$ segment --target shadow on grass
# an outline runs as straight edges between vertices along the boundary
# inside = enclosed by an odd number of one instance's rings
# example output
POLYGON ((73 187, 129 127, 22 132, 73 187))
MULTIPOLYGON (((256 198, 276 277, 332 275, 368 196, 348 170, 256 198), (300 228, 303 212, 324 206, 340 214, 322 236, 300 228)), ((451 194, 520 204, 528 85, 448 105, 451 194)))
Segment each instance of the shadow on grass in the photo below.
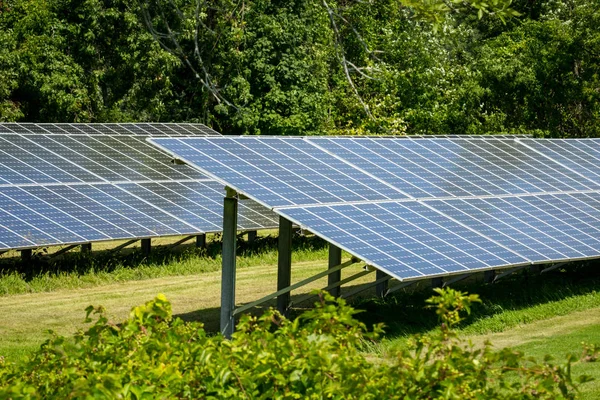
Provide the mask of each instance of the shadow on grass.
MULTIPOLYGON (((573 296, 589 294, 600 290, 600 263, 596 261, 574 263, 546 274, 531 274, 527 271, 516 273, 493 284, 484 284, 482 276, 452 285, 453 288, 470 293, 477 293, 483 302, 475 305, 470 316, 460 326, 465 328, 478 321, 509 310, 518 310, 565 299, 573 296)), ((407 290, 382 299, 374 298, 359 300, 352 303, 354 307, 364 311, 356 316, 368 326, 378 323, 385 323, 386 337, 396 337, 429 331, 437 326, 438 320, 433 310, 426 308, 425 300, 433 295, 431 287, 423 285, 415 290, 407 290)))
MULTIPOLYGON (((476 304, 471 314, 462 324, 463 329, 478 321, 509 310, 518 310, 565 299, 574 296, 592 293, 600 290, 600 263, 575 263, 542 275, 533 275, 528 272, 516 273, 493 284, 483 284, 483 276, 475 275, 472 279, 454 284, 453 288, 466 292, 479 294, 482 300, 482 304, 476 304)), ((425 300, 434 295, 428 281, 427 279, 383 299, 375 297, 374 289, 365 290, 360 297, 355 297, 348 302, 360 312, 355 316, 369 327, 382 322, 385 326, 385 336, 391 338, 426 332, 436 327, 438 323, 434 310, 426 308, 425 300)), ((177 316, 187 321, 199 321, 204 323, 206 331, 216 333, 219 329, 220 307, 195 311, 177 316)), ((290 310, 289 317, 294 318, 317 301, 317 296, 290 310)), ((252 310, 252 314, 259 315, 268 307, 275 307, 275 300, 271 300, 263 305, 252 310)), ((360 286, 347 285, 343 289, 343 293, 355 290, 360 286)), ((291 299, 293 304, 305 296, 292 294, 291 299)))

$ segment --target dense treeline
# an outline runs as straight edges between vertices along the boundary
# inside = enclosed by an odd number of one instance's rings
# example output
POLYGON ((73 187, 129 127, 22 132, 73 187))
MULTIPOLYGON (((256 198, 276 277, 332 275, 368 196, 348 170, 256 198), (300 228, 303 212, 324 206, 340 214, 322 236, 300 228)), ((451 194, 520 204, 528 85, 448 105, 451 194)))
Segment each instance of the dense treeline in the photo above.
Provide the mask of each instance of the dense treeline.
POLYGON ((323 2, 315 0, 182 1, 144 0, 129 2, 122 0, 1 0, 0 5, 0 121, 73 122, 143 121, 189 121, 206 123, 225 133, 276 134, 369 133, 451 134, 530 133, 547 136, 600 136, 600 0, 519 0, 511 5, 520 15, 503 21, 493 13, 449 12, 435 23, 416 15, 414 9, 401 6, 397 0, 323 2))

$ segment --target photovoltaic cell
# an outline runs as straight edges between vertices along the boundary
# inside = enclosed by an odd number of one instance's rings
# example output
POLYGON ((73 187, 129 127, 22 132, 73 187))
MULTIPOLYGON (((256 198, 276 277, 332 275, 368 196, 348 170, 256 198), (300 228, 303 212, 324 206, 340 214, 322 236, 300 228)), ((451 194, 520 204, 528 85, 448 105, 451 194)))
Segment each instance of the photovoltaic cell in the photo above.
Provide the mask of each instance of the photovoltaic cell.
POLYGON ((551 142, 523 138, 449 139, 428 139, 402 140, 378 138, 317 137, 299 138, 155 138, 150 141, 241 193, 274 209, 274 211, 399 279, 406 280, 522 265, 574 260, 600 257, 600 182, 595 171, 600 164, 600 149, 594 141, 572 141, 562 149, 551 142), (572 155, 581 159, 570 164, 563 160, 572 155))
MULTIPOLYGON (((169 156, 144 140, 151 135, 163 136, 176 135, 202 135, 211 134, 206 127, 193 124, 0 124, 0 205, 2 209, 0 225, 0 250, 15 248, 84 243, 95 241, 221 232, 224 187, 189 166, 172 164, 169 156)), ((253 202, 247 201, 240 205, 239 230, 275 228, 278 221, 273 213, 253 202)))

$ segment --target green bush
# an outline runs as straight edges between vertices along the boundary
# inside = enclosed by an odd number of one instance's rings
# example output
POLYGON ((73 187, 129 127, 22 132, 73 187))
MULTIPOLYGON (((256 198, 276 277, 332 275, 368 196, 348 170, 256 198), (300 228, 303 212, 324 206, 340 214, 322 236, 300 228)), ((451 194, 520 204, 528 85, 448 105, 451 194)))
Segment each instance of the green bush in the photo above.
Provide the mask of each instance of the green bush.
POLYGON ((556 365, 547 360, 539 363, 509 349, 494 351, 488 343, 482 348, 474 348, 458 339, 452 328, 479 298, 446 288, 427 301, 440 317, 440 328, 435 333, 413 338, 413 346, 390 358, 374 360, 362 351, 368 342, 377 338, 381 331, 380 325, 369 331, 352 316, 358 311, 324 293, 315 307, 292 321, 272 310, 259 317, 243 316, 231 341, 219 335, 208 336, 199 323, 187 323, 171 317, 171 305, 162 294, 145 305, 133 309, 128 320, 119 325, 109 322, 101 308, 88 307, 87 315, 98 314, 98 320, 84 333, 77 334, 73 339, 57 336, 49 340, 26 362, 19 364, 0 364, 0 398, 18 399, 41 398, 132 398, 300 398, 507 399, 572 398, 577 387, 570 374, 571 358, 563 365, 556 365))

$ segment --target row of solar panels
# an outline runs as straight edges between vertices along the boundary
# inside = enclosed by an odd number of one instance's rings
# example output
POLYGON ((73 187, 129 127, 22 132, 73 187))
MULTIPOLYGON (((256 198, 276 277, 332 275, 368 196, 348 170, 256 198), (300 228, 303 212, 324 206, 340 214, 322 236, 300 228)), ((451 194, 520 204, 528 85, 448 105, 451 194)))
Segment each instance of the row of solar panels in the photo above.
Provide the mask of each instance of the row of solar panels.
POLYGON ((401 281, 513 266, 600 257, 600 139, 540 140, 522 138, 477 140, 467 139, 425 139, 415 140, 332 138, 153 138, 149 140, 203 172, 336 245, 401 281))
MULTIPOLYGON (((224 187, 188 166, 173 164, 170 157, 144 140, 153 135, 204 135, 217 133, 201 125, 192 124, 0 124, 0 250, 29 248, 52 245, 85 243, 106 240, 143 238, 174 235, 187 235, 221 231, 224 187)), ((277 219, 273 213, 251 201, 245 201, 240 204, 239 230, 254 230, 277 226, 277 219)))

